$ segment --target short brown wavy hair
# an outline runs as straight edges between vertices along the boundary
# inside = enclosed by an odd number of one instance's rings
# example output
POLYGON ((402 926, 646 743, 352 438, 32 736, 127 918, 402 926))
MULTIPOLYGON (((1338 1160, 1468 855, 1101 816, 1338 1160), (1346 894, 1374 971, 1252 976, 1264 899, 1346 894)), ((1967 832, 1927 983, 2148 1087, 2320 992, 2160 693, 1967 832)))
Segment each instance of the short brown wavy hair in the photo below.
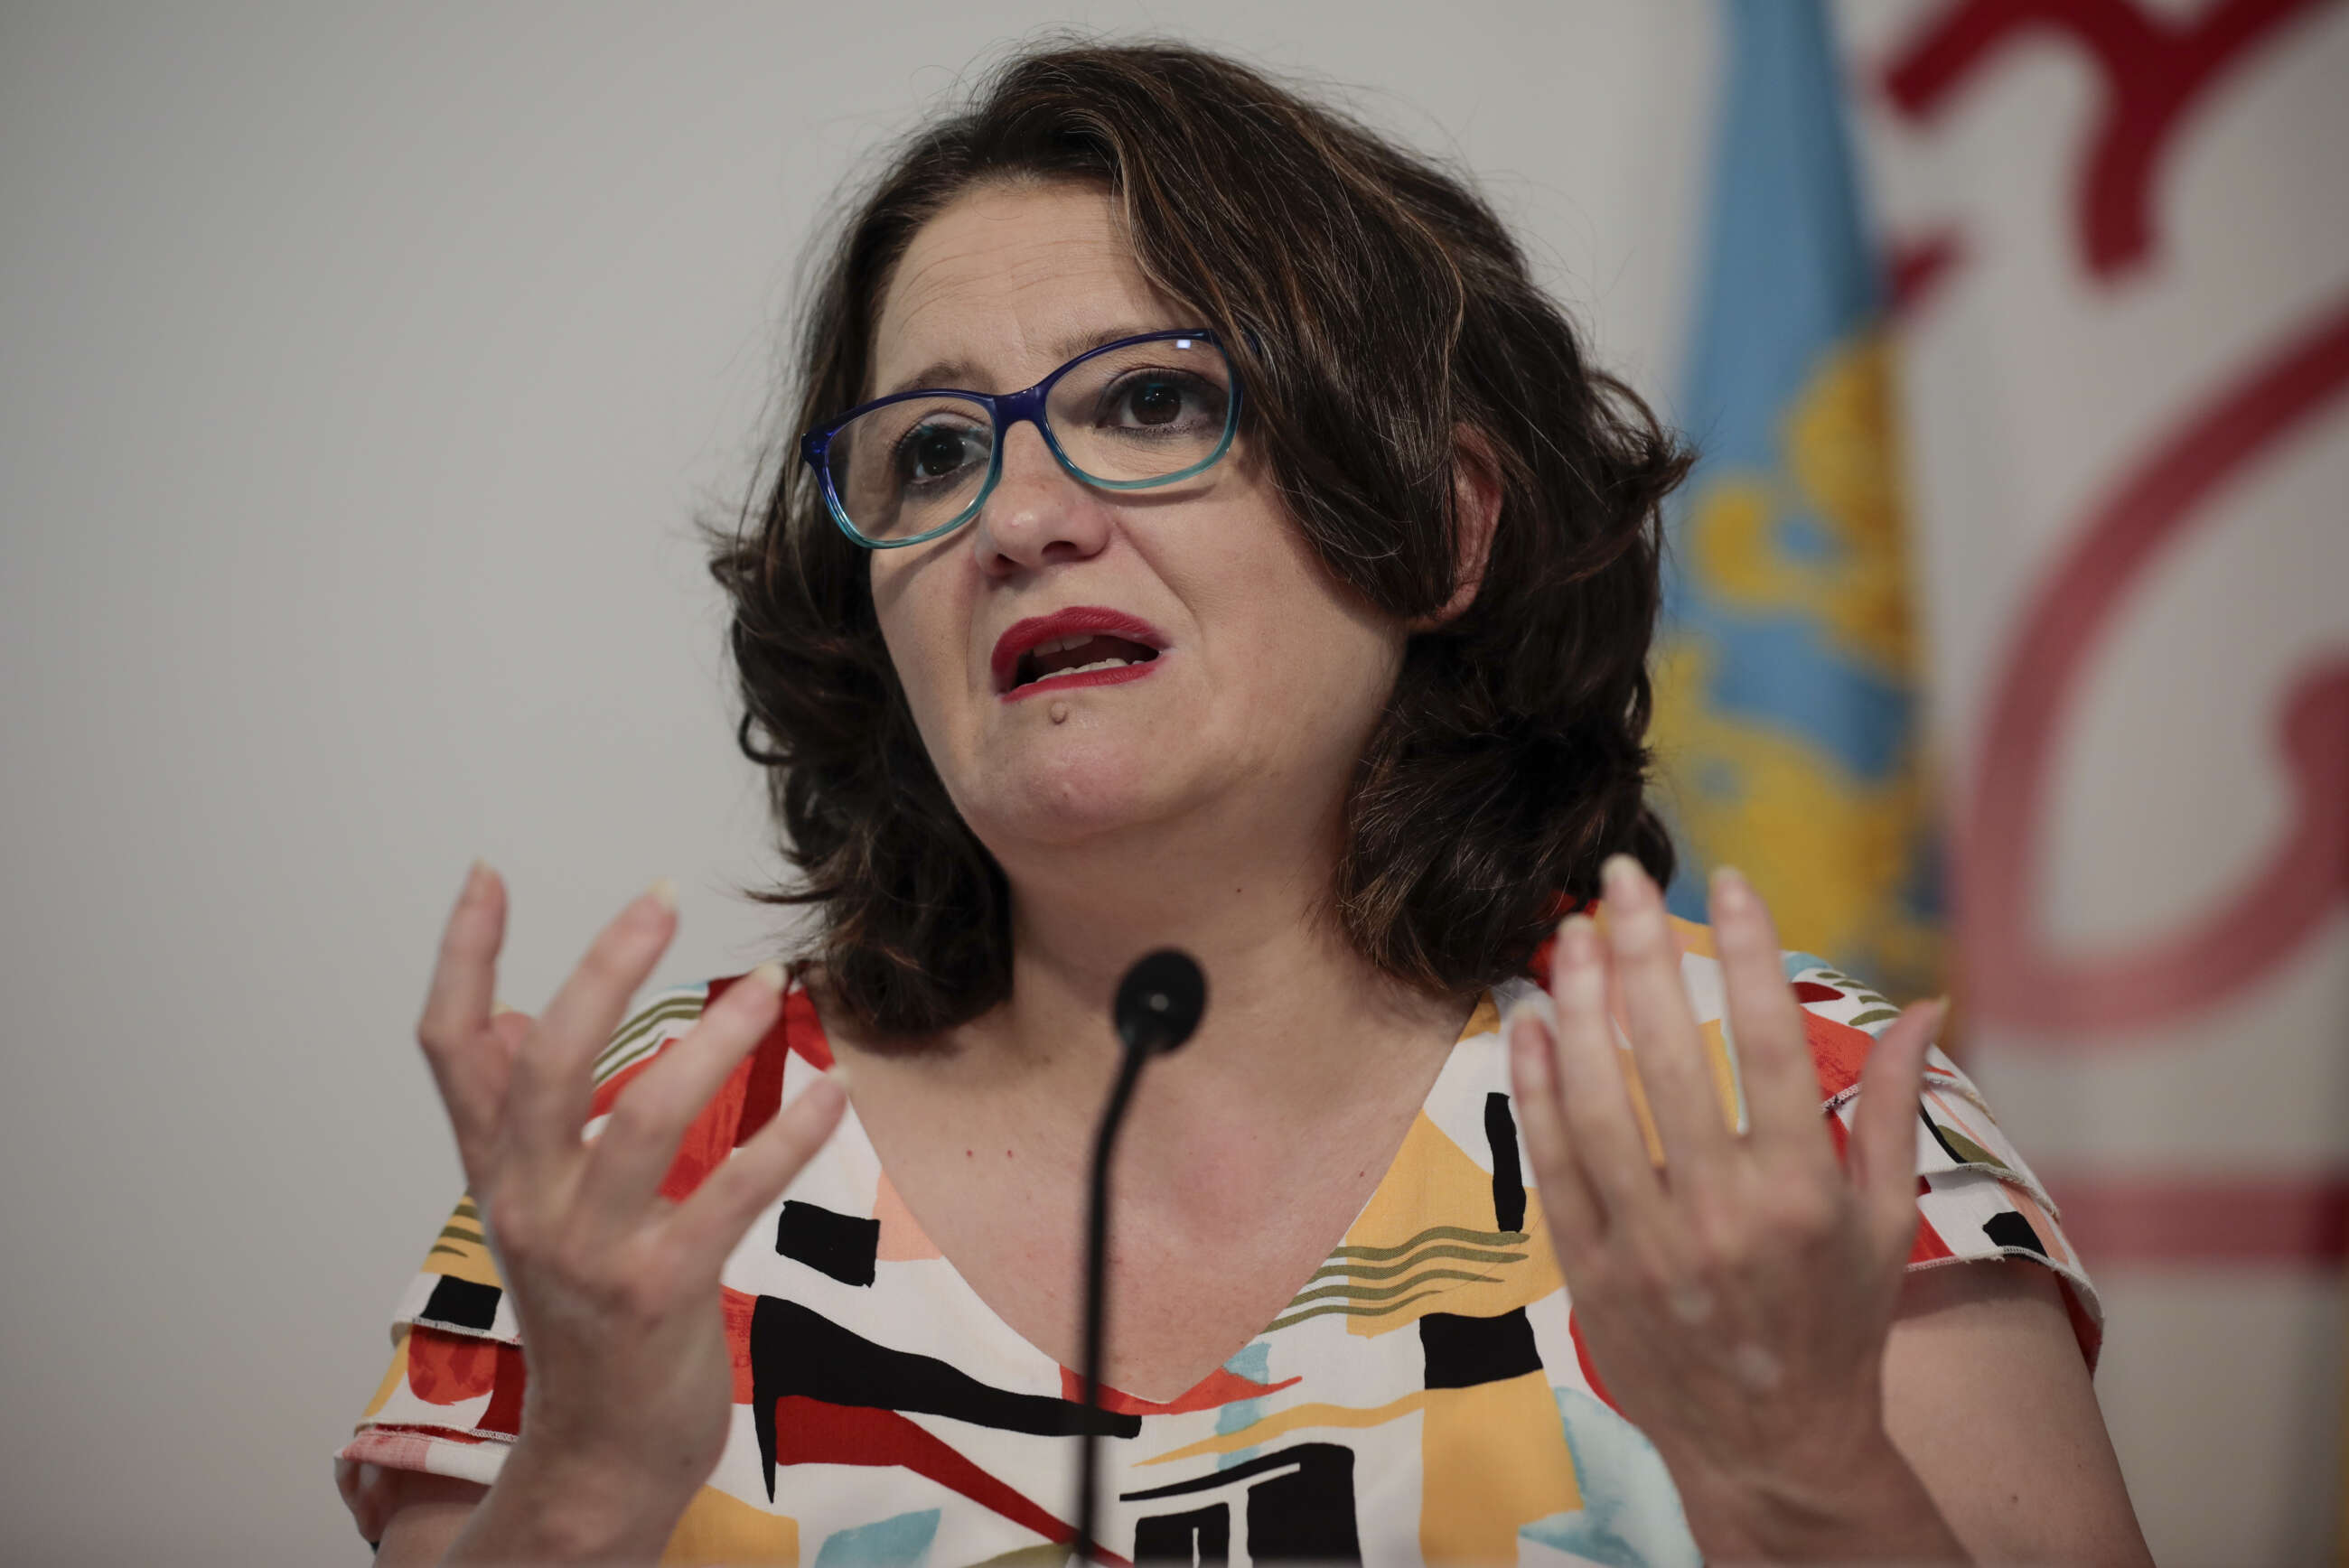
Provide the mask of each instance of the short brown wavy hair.
MULTIPOLYGON (((918 129, 851 204, 804 307, 793 433, 868 397, 874 325, 894 268, 922 224, 958 195, 992 182, 1088 181, 1112 194, 1144 275, 1221 335, 1248 390, 1243 438, 1258 445, 1291 517, 1336 580, 1388 615, 1429 618, 1454 595, 1458 557, 1454 476, 1473 429, 1503 495, 1482 583, 1464 614, 1410 639, 1395 689, 1351 782, 1330 912, 1352 944, 1379 969, 1432 993, 1458 995, 1518 972, 1563 904, 1592 896, 1603 858, 1625 850, 1668 881, 1673 851, 1645 796, 1651 693, 1645 662, 1660 603, 1661 500, 1687 471, 1689 455, 1633 392, 1588 363, 1569 321, 1533 283, 1519 248, 1467 180, 1241 64, 1189 46, 1153 45, 1031 47, 994 69, 960 111, 918 129)), ((843 537, 787 443, 735 527, 719 536, 711 570, 730 598, 744 753, 764 768, 781 851, 798 878, 759 897, 817 913, 800 955, 863 1026, 884 1038, 916 1039, 978 1016, 1009 993, 1009 890, 999 868, 956 811, 930 763, 883 641, 869 589, 869 554, 843 537)))

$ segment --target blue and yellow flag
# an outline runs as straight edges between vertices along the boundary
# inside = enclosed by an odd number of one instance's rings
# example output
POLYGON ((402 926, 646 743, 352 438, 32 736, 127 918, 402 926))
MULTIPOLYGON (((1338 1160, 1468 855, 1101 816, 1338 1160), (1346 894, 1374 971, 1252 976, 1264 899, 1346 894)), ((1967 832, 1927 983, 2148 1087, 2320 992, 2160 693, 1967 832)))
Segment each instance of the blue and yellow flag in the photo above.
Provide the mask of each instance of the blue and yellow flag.
POLYGON ((1785 944, 1815 953, 1899 997, 1941 989, 1940 861, 1920 729, 1901 500, 1881 316, 1880 265, 1861 221, 1837 64, 1821 0, 1728 0, 1729 39, 1699 319, 1682 416, 1702 455, 1675 520, 1665 634, 1659 646, 1656 739, 1682 868, 1669 895, 1675 913, 1702 920, 1707 868, 1735 863, 1770 902, 1785 944))

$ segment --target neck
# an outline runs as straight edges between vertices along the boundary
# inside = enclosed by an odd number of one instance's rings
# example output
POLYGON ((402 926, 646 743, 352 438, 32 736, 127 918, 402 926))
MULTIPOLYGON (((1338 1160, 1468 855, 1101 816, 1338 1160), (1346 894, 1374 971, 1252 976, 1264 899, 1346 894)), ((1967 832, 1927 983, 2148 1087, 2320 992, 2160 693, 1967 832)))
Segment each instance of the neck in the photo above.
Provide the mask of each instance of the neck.
POLYGON ((1286 824, 1276 833, 1206 831, 1055 851, 1006 867, 1013 890, 1013 986, 1009 999, 967 1031, 993 1072, 1018 1075, 1056 1102, 1092 1109, 1112 1072, 1119 1049, 1109 1019, 1117 983, 1134 960, 1157 947, 1179 947, 1197 960, 1207 976, 1208 1005, 1198 1032, 1175 1054, 1154 1065, 1123 1137, 1137 1151, 1182 1147, 1197 1156, 1202 1128, 1212 1124, 1243 1139, 1383 1099, 1399 1079, 1424 1088, 1466 1014, 1471 999, 1430 997, 1381 974, 1347 942, 1328 905, 1340 841, 1334 816, 1320 824, 1286 824))

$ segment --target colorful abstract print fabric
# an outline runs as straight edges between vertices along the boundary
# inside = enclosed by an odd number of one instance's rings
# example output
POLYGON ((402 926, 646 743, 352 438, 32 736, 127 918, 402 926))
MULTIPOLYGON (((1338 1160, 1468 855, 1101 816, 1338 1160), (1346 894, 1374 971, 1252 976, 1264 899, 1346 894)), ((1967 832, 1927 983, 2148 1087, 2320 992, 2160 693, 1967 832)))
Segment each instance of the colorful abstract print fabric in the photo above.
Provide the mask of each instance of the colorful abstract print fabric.
MULTIPOLYGON (((1520 1145, 1498 1017, 1531 979, 1503 985, 1477 1008, 1380 1184, 1327 1261, 1251 1343, 1180 1398, 1156 1405, 1109 1391, 1102 1417, 1107 1560, 1694 1564, 1699 1559, 1668 1473, 1646 1437, 1613 1409, 1582 1348, 1520 1145)), ((733 1435, 670 1541, 664 1563, 860 1565, 1060 1564, 1069 1557, 1078 1434, 1086 1418, 1077 1378, 1003 1325, 924 1235, 895 1192, 851 1109, 837 1135, 732 1253, 721 1276, 735 1368, 733 1435)), ((383 1470, 416 1470, 492 1482, 520 1424, 527 1363, 475 1207, 461 1202, 397 1308, 391 1367, 337 1463, 338 1480, 366 1537, 378 1539, 390 1493, 383 1470)), ((2013 1255, 2046 1264, 2061 1276, 2085 1353, 2094 1359, 2096 1299, 2043 1192, 1961 1073, 1936 1051, 1918 1126, 1920 1227, 1911 1267, 2013 1255)), ((831 1062, 809 997, 794 986, 780 1022, 689 1130, 664 1190, 683 1195, 831 1062)), ((1789 954, 1834 1137, 1846 1137, 1861 1059, 1893 1009, 1818 960, 1789 954)), ((727 982, 661 994, 618 1031, 599 1063, 596 1117, 727 982)), ((1681 923, 1683 966, 1727 1109, 1737 1105, 1736 1072, 1707 931, 1681 923)))

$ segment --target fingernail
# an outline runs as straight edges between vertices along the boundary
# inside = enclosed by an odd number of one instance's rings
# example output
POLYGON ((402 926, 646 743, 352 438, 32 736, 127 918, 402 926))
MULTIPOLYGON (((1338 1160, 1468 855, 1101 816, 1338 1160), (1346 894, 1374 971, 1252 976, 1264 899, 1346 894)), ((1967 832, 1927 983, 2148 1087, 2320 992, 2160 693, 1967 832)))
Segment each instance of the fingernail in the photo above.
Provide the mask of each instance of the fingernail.
POLYGON ((843 1062, 837 1060, 823 1075, 824 1078, 832 1083, 845 1096, 851 1085, 852 1079, 847 1065, 843 1062))
POLYGON ((1502 1023, 1504 1039, 1515 1040, 1517 1022, 1521 1019, 1529 1016, 1538 1019, 1555 1035, 1557 1027, 1555 1005, 1546 991, 1533 990, 1513 1002, 1502 1023))
POLYGON ((657 906, 666 911, 674 912, 678 906, 678 888, 673 879, 664 876, 655 881, 647 891, 647 894, 657 906))
POLYGON ((1714 869, 1710 877, 1710 899, 1714 911, 1717 914, 1744 914, 1752 905, 1752 890, 1743 873, 1733 867, 1723 865, 1714 869))
POLYGON ((1643 892, 1644 870, 1634 858, 1625 853, 1618 853, 1608 858, 1602 867, 1602 882, 1606 896, 1609 901, 1627 905, 1636 901, 1643 892))
POLYGON ((502 999, 493 999, 492 1013, 492 1017, 520 1010, 502 999))
POLYGON ((756 965, 744 975, 745 982, 763 987, 771 993, 780 993, 783 983, 783 975, 780 965, 773 961, 765 961, 756 965))
POLYGON ((1548 1050, 1544 1047, 1544 1037, 1537 1031, 1521 1037, 1520 1026, 1540 1015, 1527 998, 1515 1004, 1504 1022, 1504 1037, 1527 1088, 1544 1093, 1549 1088, 1551 1066, 1548 1050))
POLYGON ((1577 913, 1568 917, 1559 926, 1556 952, 1559 960, 1577 966, 1592 963, 1597 955, 1596 926, 1588 915, 1577 913))
POLYGON ((460 892, 460 900, 469 900, 479 895, 485 890, 493 872, 484 859, 477 857, 470 863, 460 892))

